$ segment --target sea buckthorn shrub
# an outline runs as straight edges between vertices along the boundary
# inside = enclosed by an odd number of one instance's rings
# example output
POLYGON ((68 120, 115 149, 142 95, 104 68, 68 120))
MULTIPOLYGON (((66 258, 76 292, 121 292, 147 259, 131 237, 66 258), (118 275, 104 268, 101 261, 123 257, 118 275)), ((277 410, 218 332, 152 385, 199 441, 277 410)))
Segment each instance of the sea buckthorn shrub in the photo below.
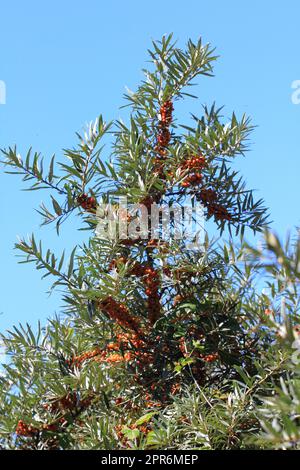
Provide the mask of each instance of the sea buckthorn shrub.
POLYGON ((154 43, 149 51, 152 67, 137 90, 125 95, 128 113, 124 119, 106 123, 101 115, 79 136, 78 146, 64 152, 69 164, 51 159, 47 170, 42 155, 30 151, 22 158, 14 146, 1 150, 7 172, 21 174, 31 190, 47 188, 50 192, 50 206, 43 203, 39 209, 44 225, 55 224, 59 235, 61 226, 79 215, 83 228, 89 231, 85 242, 71 251, 68 261, 42 246, 33 235, 15 245, 26 261, 35 263, 37 269, 54 278, 53 287, 63 291, 63 311, 43 326, 22 325, 1 336, 7 359, 0 377, 0 446, 7 449, 226 449, 299 447, 298 424, 295 417, 295 397, 299 388, 296 366, 291 360, 291 346, 300 331, 298 323, 299 242, 288 252, 270 232, 266 232, 264 248, 260 251, 247 245, 243 238, 244 230, 259 232, 267 228, 267 211, 231 165, 233 160, 246 152, 252 126, 248 117, 224 119, 216 106, 205 107, 186 124, 178 110, 181 99, 190 98, 189 88, 196 78, 212 76, 216 57, 212 47, 189 40, 185 49, 178 48, 171 34, 154 43), (212 220, 217 234, 228 237, 217 244, 206 235, 202 244, 190 247, 186 237, 164 239, 152 231, 150 212, 153 205, 169 207, 174 203, 181 207, 201 202, 205 220, 212 220), (118 236, 108 239, 97 234, 96 227, 110 205, 127 228, 135 219, 131 210, 141 203, 147 212, 148 227, 135 238, 118 236), (265 274, 268 294, 258 292, 255 278, 265 274), (121 213, 118 202, 122 196, 127 198, 128 210, 121 213), (288 300, 280 311, 279 302, 285 294, 288 300), (294 394, 284 384, 292 379, 294 394), (272 412, 276 419, 275 425, 269 423, 272 412), (262 260, 270 254, 268 264, 262 260), (276 392, 281 383, 282 393, 276 392))

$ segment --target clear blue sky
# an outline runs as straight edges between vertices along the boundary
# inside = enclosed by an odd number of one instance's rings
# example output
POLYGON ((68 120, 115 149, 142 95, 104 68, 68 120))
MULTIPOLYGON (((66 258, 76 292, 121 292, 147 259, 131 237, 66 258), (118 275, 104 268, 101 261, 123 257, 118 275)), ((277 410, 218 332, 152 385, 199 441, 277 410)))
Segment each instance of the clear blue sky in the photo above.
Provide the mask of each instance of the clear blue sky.
MULTIPOLYGON (((201 35, 205 41, 215 46, 220 57, 215 69, 215 79, 201 79, 198 89, 200 100, 180 107, 181 119, 191 110, 197 113, 202 103, 226 105, 225 116, 234 110, 240 115, 244 112, 252 116, 254 124, 258 126, 252 137, 252 149, 245 160, 241 158, 238 166, 247 178, 248 185, 257 189, 270 208, 275 229, 283 235, 288 228, 299 224, 298 206, 300 192, 299 179, 300 107, 291 102, 291 83, 300 78, 300 43, 299 30, 300 4, 298 0, 281 2, 253 0, 247 3, 236 0, 222 1, 192 0, 185 2, 174 0, 144 2, 135 0, 104 2, 99 0, 19 1, 1 2, 0 43, 1 47, 0 76, 7 86, 7 104, 0 106, 0 148, 17 143, 22 151, 31 146, 48 156, 74 144, 74 132, 101 112, 108 120, 121 115, 119 108, 125 85, 133 89, 141 77, 140 69, 145 65, 146 50, 151 40, 173 31, 180 44, 184 44, 189 37, 196 39, 201 35)), ((33 210, 47 193, 23 193, 18 178, 5 175, 0 171, 0 199, 2 223, 0 252, 1 262, 0 331, 20 321, 34 323, 39 318, 44 319, 60 309, 59 295, 47 297, 48 282, 40 280, 40 273, 33 272, 33 265, 18 265, 13 248, 17 235, 25 235, 34 231, 43 239, 44 245, 52 248, 71 247, 82 238, 73 227, 63 228, 61 240, 56 240, 54 229, 39 229, 39 217, 33 210)))

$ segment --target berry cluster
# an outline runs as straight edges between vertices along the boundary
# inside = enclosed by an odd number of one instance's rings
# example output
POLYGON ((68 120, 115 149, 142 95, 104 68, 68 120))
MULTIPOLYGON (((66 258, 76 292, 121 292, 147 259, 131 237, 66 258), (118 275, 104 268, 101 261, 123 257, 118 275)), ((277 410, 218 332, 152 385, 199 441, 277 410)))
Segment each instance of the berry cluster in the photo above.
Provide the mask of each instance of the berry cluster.
POLYGON ((83 193, 77 199, 77 201, 80 207, 89 212, 95 212, 97 207, 96 199, 93 197, 89 197, 87 194, 83 193))
MULTIPOLYGON (((187 269, 183 266, 175 269, 171 269, 170 265, 165 265, 162 270, 165 276, 172 278, 173 278, 177 281, 181 281, 183 284, 185 280, 190 282, 191 278, 191 277, 195 276, 195 272, 192 270, 187 269)), ((183 297, 179 296, 178 299, 179 301, 183 300, 183 297)))
POLYGON ((156 408, 161 406, 161 402, 159 401, 153 401, 152 398, 151 394, 148 391, 144 396, 144 405, 145 407, 150 409, 152 408, 156 408))
POLYGON ((80 368, 81 364, 90 359, 92 359, 101 354, 101 352, 102 352, 100 348, 95 348, 94 350, 88 351, 78 356, 74 356, 71 360, 67 361, 68 365, 71 366, 75 366, 78 368, 80 368))
POLYGON ((19 436, 31 437, 38 433, 39 430, 31 425, 27 425, 23 420, 19 420, 19 421, 16 428, 16 434, 19 436))
POLYGON ((150 266, 146 266, 144 272, 145 274, 143 280, 146 288, 145 293, 148 298, 148 308, 149 320, 151 324, 155 323, 159 317, 161 308, 160 303, 159 286, 160 284, 159 279, 159 275, 156 269, 150 266))
POLYGON ((171 389, 171 394, 174 395, 178 394, 181 390, 181 384, 178 382, 176 382, 172 384, 171 389))
POLYGON ((219 359, 219 357, 218 353, 210 353, 212 354, 200 355, 200 357, 201 359, 208 363, 213 362, 219 359))
POLYGON ((171 138, 171 134, 168 128, 164 127, 162 127, 159 132, 158 136, 157 137, 157 150, 160 156, 163 157, 165 156, 165 150, 169 144, 171 138))
POLYGON ((216 203, 217 199, 217 192, 210 188, 202 188, 200 192, 198 196, 198 197, 201 201, 206 207, 216 203))
POLYGON ((139 442, 143 437, 142 438, 143 434, 144 436, 148 434, 152 429, 150 423, 146 423, 139 425, 133 424, 124 426, 123 424, 120 424, 115 427, 115 431, 119 441, 125 449, 126 448, 130 448, 131 446, 129 441, 127 437, 126 438, 126 433, 125 429, 137 430, 139 431, 139 435, 138 440, 139 442))
MULTIPOLYGON (((183 180, 181 186, 185 188, 193 187, 203 183, 203 177, 202 170, 206 167, 207 163, 203 155, 199 154, 200 155, 193 155, 184 162, 179 168, 181 173, 185 175, 183 180)), ((207 209, 208 216, 214 216, 218 220, 231 220, 231 216, 227 209, 223 206, 217 202, 218 197, 216 191, 210 188, 202 188, 197 194, 197 199, 200 200, 207 209)))
POLYGON ((227 221, 231 220, 231 216, 226 208, 220 204, 214 203, 208 207, 208 214, 209 216, 213 215, 217 220, 227 220, 227 221))
POLYGON ((135 334, 123 333, 124 332, 117 334, 115 342, 109 342, 103 349, 97 348, 83 353, 74 357, 66 363, 70 366, 76 366, 77 368, 81 368, 82 364, 89 360, 99 363, 115 363, 128 362, 133 359, 139 350, 145 346, 144 341, 140 339, 139 335, 135 334))
MULTIPOLYGON (((142 264, 137 262, 130 268, 129 275, 137 276, 142 278, 145 288, 145 293, 148 299, 148 316, 149 320, 152 325, 156 322, 160 315, 160 302, 159 287, 160 285, 159 274, 157 270, 148 263, 142 264)), ((112 260, 109 266, 110 269, 117 268, 120 264, 124 263, 125 264, 128 260, 124 257, 120 257, 120 258, 112 260)), ((152 248, 157 245, 157 240, 153 239, 148 242, 149 247, 152 248)))
POLYGON ((148 212, 150 211, 151 207, 151 205, 155 202, 153 197, 149 195, 148 195, 140 201, 140 204, 144 205, 147 208, 148 212))
POLYGON ((157 205, 160 201, 162 196, 161 192, 155 192, 144 197, 139 203, 143 205, 147 208, 148 212, 151 210, 151 205, 156 203, 157 205))
POLYGON ((112 319, 116 320, 119 325, 126 329, 127 328, 134 331, 138 334, 142 334, 136 320, 130 314, 126 306, 123 304, 116 301, 110 296, 100 302, 99 303, 99 308, 103 311, 112 319))
POLYGON ((155 163, 154 170, 160 177, 164 177, 164 162, 167 154, 166 150, 170 142, 171 138, 171 134, 169 128, 172 121, 173 104, 171 100, 166 100, 162 105, 160 109, 160 113, 159 128, 157 138, 157 144, 155 150, 158 154, 154 162, 155 163))
POLYGON ((119 242, 122 246, 127 247, 131 247, 140 244, 142 242, 142 238, 138 237, 139 238, 131 239, 132 238, 121 239, 119 242))
POLYGON ((41 428, 37 428, 31 425, 27 425, 23 420, 19 420, 15 432, 17 436, 29 437, 33 437, 42 432, 56 432, 59 428, 60 424, 65 424, 68 422, 62 417, 56 422, 50 423, 46 423, 42 424, 41 428))
POLYGON ((184 357, 188 356, 187 355, 187 349, 185 339, 186 338, 182 337, 179 340, 179 349, 184 357))
POLYGON ((210 188, 202 188, 197 197, 207 209, 208 216, 214 216, 218 220, 231 220, 231 216, 226 208, 217 202, 218 197, 216 191, 210 188))
POLYGON ((137 335, 135 334, 128 334, 122 333, 117 335, 116 342, 108 344, 106 348, 107 354, 103 360, 106 362, 127 362, 131 360, 135 360, 136 366, 142 371, 145 365, 153 362, 153 355, 149 351, 151 348, 150 344, 148 344, 137 335))
MULTIPOLYGON (((85 398, 80 398, 77 392, 70 392, 65 395, 54 400, 51 400, 51 402, 45 404, 44 407, 46 409, 51 413, 63 412, 64 414, 71 411, 75 409, 84 409, 88 407, 93 399, 93 395, 90 395, 85 398)), ((59 420, 62 424, 66 423, 65 417, 59 420)), ((46 425, 51 427, 53 425, 46 425)))
MULTIPOLYGON (((50 423, 46 424, 43 424, 42 426, 42 430, 45 431, 51 432, 55 432, 57 431, 59 427, 59 423, 50 423)), ((67 421, 63 418, 59 419, 60 423, 65 424, 67 421)))
POLYGON ((173 302, 174 308, 176 306, 185 300, 185 297, 182 295, 179 294, 175 296, 173 300, 173 302))
POLYGON ((163 127, 163 126, 166 127, 170 125, 172 121, 172 113, 174 109, 172 101, 168 100, 164 102, 160 109, 160 126, 163 127))
POLYGON ((186 174, 186 176, 181 184, 185 188, 192 186, 198 185, 202 182, 203 176, 201 172, 206 165, 206 161, 204 157, 200 154, 198 155, 193 155, 189 158, 183 163, 180 168, 181 172, 186 174))
POLYGON ((265 314, 268 315, 273 315, 274 311, 272 309, 268 308, 266 309, 265 310, 265 314))
MULTIPOLYGON (((115 406, 121 407, 125 410, 138 411, 140 410, 140 406, 137 404, 135 404, 133 400, 129 399, 124 399, 124 398, 120 396, 115 398, 115 406)), ((143 408, 149 409, 161 407, 161 402, 159 401, 153 401, 150 393, 146 392, 140 399, 142 400, 142 404, 143 408)))

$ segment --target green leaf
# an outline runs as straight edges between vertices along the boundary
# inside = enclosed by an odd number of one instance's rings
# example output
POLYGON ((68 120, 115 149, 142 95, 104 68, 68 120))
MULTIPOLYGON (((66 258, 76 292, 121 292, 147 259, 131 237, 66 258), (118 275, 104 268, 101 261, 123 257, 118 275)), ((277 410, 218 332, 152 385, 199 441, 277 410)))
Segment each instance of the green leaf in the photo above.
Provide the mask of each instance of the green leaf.
POLYGON ((144 415, 135 422, 135 425, 138 426, 150 421, 152 417, 156 414, 158 413, 156 412, 150 412, 144 415))

